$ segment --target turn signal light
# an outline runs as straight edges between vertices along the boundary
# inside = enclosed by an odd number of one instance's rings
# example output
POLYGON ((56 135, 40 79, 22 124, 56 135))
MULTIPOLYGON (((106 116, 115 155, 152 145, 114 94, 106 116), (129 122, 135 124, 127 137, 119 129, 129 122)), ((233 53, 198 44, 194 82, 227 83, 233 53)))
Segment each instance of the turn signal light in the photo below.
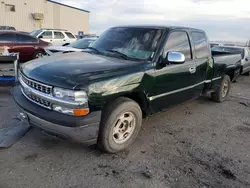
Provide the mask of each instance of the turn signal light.
POLYGON ((73 112, 74 112, 74 116, 83 116, 88 114, 89 113, 89 109, 74 109, 73 112))
POLYGON ((75 109, 59 106, 57 105, 53 105, 53 110, 61 113, 66 114, 73 116, 83 116, 89 114, 89 108, 79 109, 75 109))

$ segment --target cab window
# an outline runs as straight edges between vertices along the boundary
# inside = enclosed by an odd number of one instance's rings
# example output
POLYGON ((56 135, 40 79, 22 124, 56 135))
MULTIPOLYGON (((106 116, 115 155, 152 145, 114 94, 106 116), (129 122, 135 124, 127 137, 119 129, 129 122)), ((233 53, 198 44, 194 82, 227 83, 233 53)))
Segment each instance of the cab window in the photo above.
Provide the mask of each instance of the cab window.
POLYGON ((192 32, 192 39, 194 42, 195 52, 197 60, 198 59, 208 58, 210 55, 210 49, 209 51, 207 40, 205 35, 203 34, 205 33, 197 32, 192 32))
POLYGON ((171 33, 170 34, 168 38, 165 46, 164 51, 163 57, 166 57, 168 52, 180 52, 184 54, 187 61, 191 59, 191 49, 189 39, 187 33, 184 31, 175 31, 171 33))

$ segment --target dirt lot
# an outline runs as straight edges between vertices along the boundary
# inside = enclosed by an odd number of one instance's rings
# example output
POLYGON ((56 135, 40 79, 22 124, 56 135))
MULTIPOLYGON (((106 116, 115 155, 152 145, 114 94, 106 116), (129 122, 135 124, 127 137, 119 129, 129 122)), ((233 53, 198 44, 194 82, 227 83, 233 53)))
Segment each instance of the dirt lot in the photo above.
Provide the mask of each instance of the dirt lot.
MULTIPOLYGON (((88 148, 50 137, 35 129, 31 129, 21 140, 9 149, 0 150, 0 188, 47 188, 51 187, 66 188, 105 187, 136 187, 160 187, 192 188, 199 187, 203 188, 218 187, 250 187, 250 103, 250 86, 250 77, 243 76, 232 87, 232 91, 228 100, 222 104, 215 103, 203 98, 189 102, 167 112, 155 115, 145 120, 139 136, 136 142, 129 150, 116 155, 104 154, 92 147, 88 148)), ((11 124, 18 111, 7 89, 0 89, 0 126, 5 127, 11 124)))

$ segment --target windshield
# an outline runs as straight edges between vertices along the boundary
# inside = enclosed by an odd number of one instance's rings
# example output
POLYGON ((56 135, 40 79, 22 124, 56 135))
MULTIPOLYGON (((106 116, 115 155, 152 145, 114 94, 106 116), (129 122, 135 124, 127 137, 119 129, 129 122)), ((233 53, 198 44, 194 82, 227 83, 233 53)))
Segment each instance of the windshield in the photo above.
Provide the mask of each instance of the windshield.
POLYGON ((75 42, 69 45, 71 47, 79 49, 86 49, 90 44, 96 40, 97 39, 85 39, 87 38, 78 40, 75 42))
POLYGON ((129 58, 134 59, 146 60, 152 57, 158 45, 158 43, 162 35, 163 30, 159 29, 145 28, 132 28, 121 27, 119 28, 112 28, 108 30, 103 34, 90 46, 94 48, 101 53, 105 55, 109 54, 109 55, 113 53, 115 57, 115 55, 122 54, 129 58), (114 52, 119 52, 115 54, 114 52))
POLYGON ((34 36, 35 37, 42 32, 40 31, 42 30, 35 30, 31 32, 30 35, 34 36))

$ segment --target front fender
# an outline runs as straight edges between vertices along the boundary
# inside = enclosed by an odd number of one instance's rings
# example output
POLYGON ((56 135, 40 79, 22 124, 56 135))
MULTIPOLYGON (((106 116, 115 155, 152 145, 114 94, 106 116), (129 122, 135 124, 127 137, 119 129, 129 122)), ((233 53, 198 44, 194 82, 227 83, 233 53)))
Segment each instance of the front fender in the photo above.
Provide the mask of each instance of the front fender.
POLYGON ((94 83, 91 83, 88 87, 89 104, 91 108, 92 109, 96 110, 100 110, 106 103, 111 101, 115 98, 119 96, 123 96, 137 91, 143 91, 142 84, 141 84, 144 74, 143 72, 138 72, 140 73, 136 73, 130 74, 108 79, 108 80, 99 81, 94 83))

